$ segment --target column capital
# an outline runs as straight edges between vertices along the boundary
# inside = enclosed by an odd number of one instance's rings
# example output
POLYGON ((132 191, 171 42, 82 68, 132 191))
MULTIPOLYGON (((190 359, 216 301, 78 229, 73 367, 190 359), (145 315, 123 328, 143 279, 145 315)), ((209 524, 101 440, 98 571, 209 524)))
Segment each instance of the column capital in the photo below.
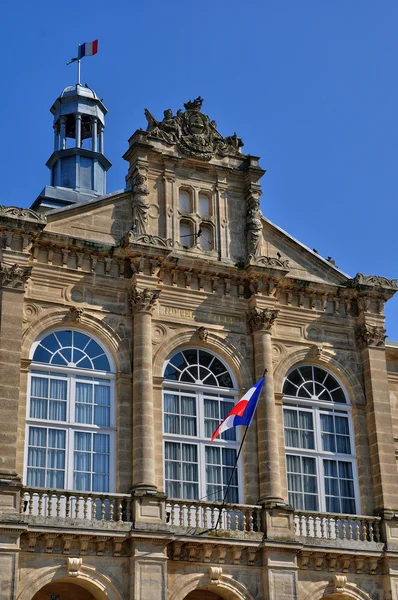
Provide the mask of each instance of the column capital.
POLYGON ((13 265, 5 265, 4 263, 0 263, 0 288, 11 288, 20 290, 24 291, 32 270, 32 267, 21 266, 17 263, 13 265))
POLYGON ((386 329, 382 326, 366 324, 361 324, 356 327, 355 334, 356 340, 358 347, 362 349, 368 347, 385 347, 386 329))
POLYGON ((132 291, 130 296, 133 315, 134 314, 142 312, 152 314, 156 306, 161 290, 150 290, 148 287, 142 290, 138 290, 135 286, 132 291))
POLYGON ((247 321, 250 329, 252 333, 258 331, 266 331, 270 332, 273 324, 279 314, 279 310, 269 309, 270 308, 260 309, 255 307, 250 309, 247 313, 247 321))

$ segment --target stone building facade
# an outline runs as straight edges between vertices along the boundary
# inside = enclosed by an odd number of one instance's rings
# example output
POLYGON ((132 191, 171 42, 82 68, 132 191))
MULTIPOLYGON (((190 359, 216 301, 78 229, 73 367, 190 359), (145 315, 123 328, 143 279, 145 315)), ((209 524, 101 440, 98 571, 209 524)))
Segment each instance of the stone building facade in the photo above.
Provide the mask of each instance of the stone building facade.
POLYGON ((0 206, 1 265, 0 270, 0 596, 1 600, 133 600, 319 600, 398 600, 398 480, 395 455, 398 436, 398 344, 385 343, 383 305, 397 291, 397 281, 358 273, 353 279, 266 219, 260 209, 262 168, 257 157, 244 154, 238 136, 223 137, 203 111, 201 97, 189 102, 175 115, 168 109, 160 122, 147 111, 148 128, 134 132, 124 157, 129 164, 125 190, 103 195, 95 183, 99 172, 101 187, 110 164, 103 155, 104 108, 96 96, 80 86, 64 91, 54 106, 55 151, 49 162, 53 180, 29 209, 0 206), (230 433, 210 444, 211 433, 239 398, 266 372, 266 382, 234 474, 241 432, 230 433), (83 139, 92 137, 92 146, 84 148, 83 139))

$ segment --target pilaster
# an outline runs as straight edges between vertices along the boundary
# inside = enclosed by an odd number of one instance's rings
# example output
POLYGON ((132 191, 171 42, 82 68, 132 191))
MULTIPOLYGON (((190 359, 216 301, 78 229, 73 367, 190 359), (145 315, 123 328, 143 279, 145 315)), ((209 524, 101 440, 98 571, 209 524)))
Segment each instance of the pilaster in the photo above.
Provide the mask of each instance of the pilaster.
POLYGON ((130 600, 166 600, 167 594, 167 542, 154 539, 150 540, 136 539, 132 542, 133 546, 133 554, 130 564, 130 600))
POLYGON ((385 345, 384 317, 364 312, 359 317, 356 332, 357 345, 360 349, 364 375, 364 380, 367 408, 367 417, 369 448, 373 477, 373 490, 376 509, 380 511, 396 510, 398 506, 398 479, 395 458, 395 452, 389 391, 388 384, 385 345))
POLYGON ((7 264, 0 262, 0 416, 0 515, 4 518, 7 513, 16 514, 19 510, 19 489, 21 474, 17 472, 17 446, 21 356, 23 303, 25 288, 32 269, 27 266, 27 254, 3 251, 3 258, 14 261, 18 259, 20 263, 7 264))

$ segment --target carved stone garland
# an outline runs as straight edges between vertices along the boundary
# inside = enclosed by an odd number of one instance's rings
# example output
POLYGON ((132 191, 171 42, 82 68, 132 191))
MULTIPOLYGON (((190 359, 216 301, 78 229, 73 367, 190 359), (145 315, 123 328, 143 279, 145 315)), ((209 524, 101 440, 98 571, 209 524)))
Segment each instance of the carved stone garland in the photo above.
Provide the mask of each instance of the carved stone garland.
POLYGON ((249 327, 252 332, 258 331, 264 329, 269 331, 277 317, 279 312, 278 310, 273 310, 268 308, 264 309, 253 308, 248 311, 247 316, 247 320, 249 327))

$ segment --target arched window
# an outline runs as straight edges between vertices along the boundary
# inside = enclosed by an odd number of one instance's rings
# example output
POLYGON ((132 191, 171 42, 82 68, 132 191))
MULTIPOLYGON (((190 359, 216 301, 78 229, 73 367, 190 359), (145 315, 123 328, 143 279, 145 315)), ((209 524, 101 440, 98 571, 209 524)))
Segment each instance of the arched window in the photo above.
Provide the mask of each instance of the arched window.
MULTIPOLYGON (((228 430, 218 439, 210 443, 211 436, 221 420, 227 415, 237 401, 232 377, 224 363, 212 353, 201 349, 191 348, 178 351, 167 361, 164 372, 163 417, 166 494, 169 498, 191 500, 222 501, 235 464, 239 444, 235 429, 228 430)), ((228 493, 227 501, 235 503, 240 501, 238 475, 236 471, 228 493)))
POLYGON ((114 490, 113 472, 115 423, 114 406, 114 373, 109 354, 94 338, 79 330, 57 330, 38 339, 33 346, 31 368, 29 379, 27 417, 26 480, 27 486, 54 489, 66 489, 89 492, 108 492, 114 490))
POLYGON ((283 385, 284 429, 289 501, 296 509, 301 510, 355 514, 357 509, 358 495, 355 454, 351 415, 346 394, 342 386, 329 371, 314 365, 302 365, 291 370, 286 377, 283 385))

